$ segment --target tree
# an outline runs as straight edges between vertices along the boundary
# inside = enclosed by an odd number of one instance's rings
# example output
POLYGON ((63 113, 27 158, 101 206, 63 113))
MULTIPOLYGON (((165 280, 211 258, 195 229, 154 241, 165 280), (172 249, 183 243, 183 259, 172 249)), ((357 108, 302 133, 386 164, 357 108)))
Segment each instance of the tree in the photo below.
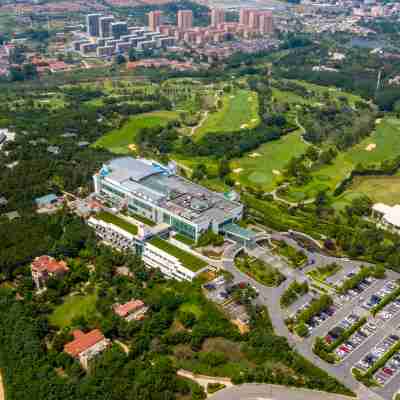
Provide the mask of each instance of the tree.
POLYGON ((207 176, 207 167, 204 165, 206 164, 199 164, 194 167, 192 175, 192 179, 196 181, 199 181, 206 178, 207 176))
POLYGON ((122 54, 118 54, 115 58, 115 62, 118 66, 119 65, 126 63, 126 58, 122 54))
POLYGON ((137 54, 135 49, 134 48, 130 48, 132 49, 129 49, 128 56, 129 61, 132 62, 137 60, 137 54))
POLYGON ((231 170, 230 165, 228 160, 224 158, 220 161, 218 170, 218 174, 220 178, 223 178, 227 175, 231 173, 231 170))
POLYGON ((301 337, 303 337, 307 336, 309 332, 306 324, 302 322, 303 323, 298 324, 295 328, 296 334, 301 337))
POLYGON ((190 328, 194 325, 196 321, 196 317, 194 313, 190 312, 188 312, 180 311, 178 315, 179 320, 186 328, 190 328))

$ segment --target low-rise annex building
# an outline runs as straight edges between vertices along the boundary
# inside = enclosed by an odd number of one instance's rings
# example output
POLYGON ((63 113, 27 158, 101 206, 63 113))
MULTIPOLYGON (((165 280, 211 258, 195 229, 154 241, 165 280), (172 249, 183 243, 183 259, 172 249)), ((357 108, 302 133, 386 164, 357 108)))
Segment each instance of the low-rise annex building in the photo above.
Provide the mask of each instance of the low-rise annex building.
POLYGON ((35 258, 31 265, 31 274, 37 290, 42 290, 46 289, 46 284, 49 279, 53 278, 60 279, 70 271, 65 261, 58 261, 51 257, 46 255, 35 258))
POLYGON ((151 267, 160 269, 161 272, 168 277, 176 279, 180 281, 185 280, 191 281, 192 280, 203 272, 205 272, 209 267, 208 263, 193 254, 179 248, 167 241, 157 236, 156 236, 146 242, 143 251, 142 258, 145 264, 151 267))
POLYGON ((105 350, 111 343, 109 339, 105 338, 101 331, 97 329, 95 329, 87 333, 85 333, 80 330, 76 330, 72 332, 74 340, 64 345, 64 352, 68 354, 72 357, 79 360, 82 367, 87 370, 91 361, 105 350))
POLYGON ((143 319, 148 309, 142 300, 133 300, 132 300, 124 304, 115 304, 113 307, 114 313, 127 321, 139 320, 143 319))

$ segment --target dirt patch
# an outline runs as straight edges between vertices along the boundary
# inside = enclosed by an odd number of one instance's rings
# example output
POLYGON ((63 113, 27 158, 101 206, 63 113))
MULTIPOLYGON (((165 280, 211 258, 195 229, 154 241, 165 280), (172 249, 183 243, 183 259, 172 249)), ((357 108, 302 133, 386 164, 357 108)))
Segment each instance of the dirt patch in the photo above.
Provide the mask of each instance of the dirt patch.
POLYGON ((238 174, 242 172, 243 170, 243 168, 237 168, 233 170, 233 173, 238 174))
POLYGON ((369 151, 373 151, 376 147, 376 144, 375 143, 372 143, 368 144, 365 148, 365 150, 371 152, 369 151))
POLYGON ((254 152, 250 154, 249 157, 254 158, 259 157, 262 155, 260 153, 254 152))

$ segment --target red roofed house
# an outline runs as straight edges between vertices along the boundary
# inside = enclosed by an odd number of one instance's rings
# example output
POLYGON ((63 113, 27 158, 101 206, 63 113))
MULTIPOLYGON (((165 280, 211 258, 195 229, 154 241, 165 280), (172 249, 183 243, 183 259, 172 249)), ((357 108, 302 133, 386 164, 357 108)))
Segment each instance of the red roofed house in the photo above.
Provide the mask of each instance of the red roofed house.
POLYGON ((35 258, 31 265, 31 270, 32 278, 38 291, 46 288, 46 282, 51 278, 62 278, 65 274, 69 272, 69 269, 64 261, 57 261, 53 258, 45 255, 35 258))
POLYGON ((143 319, 144 315, 148 309, 145 305, 142 300, 132 300, 124 304, 115 304, 113 307, 114 312, 119 316, 123 318, 127 321, 138 320, 143 319))
POLYGON ((88 369, 88 365, 90 361, 106 349, 110 344, 110 340, 104 337, 100 330, 95 329, 87 333, 77 330, 73 331, 74 340, 64 345, 64 351, 72 357, 78 359, 84 369, 88 369))

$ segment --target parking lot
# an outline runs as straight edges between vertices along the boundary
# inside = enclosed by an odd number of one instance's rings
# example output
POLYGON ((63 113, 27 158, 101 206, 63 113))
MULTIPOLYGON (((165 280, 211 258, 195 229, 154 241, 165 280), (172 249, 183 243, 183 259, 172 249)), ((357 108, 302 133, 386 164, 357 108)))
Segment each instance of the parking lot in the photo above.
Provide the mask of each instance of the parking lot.
MULTIPOLYGON (((323 337, 328 345, 335 342, 342 332, 347 331, 362 318, 366 319, 365 323, 360 322, 359 327, 350 337, 334 349, 334 353, 337 358, 336 368, 343 374, 350 374, 353 368, 357 368, 361 373, 365 373, 389 351, 393 351, 393 346, 400 346, 400 296, 387 304, 373 316, 372 311, 390 296, 399 287, 395 279, 380 279, 368 278, 368 281, 362 281, 362 284, 344 295, 333 295, 336 310, 329 318, 311 329, 310 337, 305 340, 312 346, 316 337, 323 337)), ((373 372, 372 377, 379 385, 372 389, 386 399, 392 398, 394 393, 400 391, 400 348, 386 362, 373 372)))

